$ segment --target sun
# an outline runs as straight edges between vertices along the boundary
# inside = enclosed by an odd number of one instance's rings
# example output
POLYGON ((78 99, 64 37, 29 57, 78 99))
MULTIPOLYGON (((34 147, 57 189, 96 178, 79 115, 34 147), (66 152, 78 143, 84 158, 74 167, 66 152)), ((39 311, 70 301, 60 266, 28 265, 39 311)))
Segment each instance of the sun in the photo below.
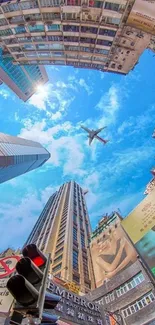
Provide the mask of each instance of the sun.
POLYGON ((47 95, 47 91, 45 86, 40 84, 36 86, 36 92, 42 97, 46 97, 47 95))

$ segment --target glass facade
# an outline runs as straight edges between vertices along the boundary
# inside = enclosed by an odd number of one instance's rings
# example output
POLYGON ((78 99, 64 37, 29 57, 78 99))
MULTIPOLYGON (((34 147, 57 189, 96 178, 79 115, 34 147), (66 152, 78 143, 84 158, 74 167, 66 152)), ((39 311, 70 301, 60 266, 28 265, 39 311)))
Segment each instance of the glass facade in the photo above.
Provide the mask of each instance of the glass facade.
POLYGON ((44 164, 50 157, 50 153, 38 143, 33 141, 20 138, 0 133, 0 184, 8 180, 20 175, 37 168, 44 164))

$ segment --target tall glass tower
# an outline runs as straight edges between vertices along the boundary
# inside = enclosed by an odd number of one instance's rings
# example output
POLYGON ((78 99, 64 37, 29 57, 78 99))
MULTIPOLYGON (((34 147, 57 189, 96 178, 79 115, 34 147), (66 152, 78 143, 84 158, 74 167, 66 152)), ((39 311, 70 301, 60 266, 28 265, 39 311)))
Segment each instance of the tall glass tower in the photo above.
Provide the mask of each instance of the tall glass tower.
MULTIPOLYGON (((13 57, 9 56, 5 58, 1 55, 0 56, 0 73, 1 83, 3 82, 16 93, 18 97, 22 99, 23 101, 27 101, 36 91, 38 85, 42 85, 46 82, 48 81, 48 77, 44 67, 43 66, 41 67, 36 65, 30 66, 21 66, 13 64, 13 57)), ((0 49, 1 52, 3 50, 1 49, 0 49)))
POLYGON ((80 287, 80 291, 86 293, 94 288, 94 278, 91 259, 88 244, 91 231, 88 213, 84 195, 82 188, 78 184, 72 181, 62 185, 59 190, 52 195, 47 202, 28 239, 25 244, 34 243, 45 253, 51 253, 52 260, 51 269, 51 273, 57 277, 69 282, 73 282, 80 287))
POLYGON ((32 141, 21 138, 0 133, 0 184, 8 180, 20 175, 37 168, 44 164, 49 158, 50 154, 42 145, 37 142, 32 141))

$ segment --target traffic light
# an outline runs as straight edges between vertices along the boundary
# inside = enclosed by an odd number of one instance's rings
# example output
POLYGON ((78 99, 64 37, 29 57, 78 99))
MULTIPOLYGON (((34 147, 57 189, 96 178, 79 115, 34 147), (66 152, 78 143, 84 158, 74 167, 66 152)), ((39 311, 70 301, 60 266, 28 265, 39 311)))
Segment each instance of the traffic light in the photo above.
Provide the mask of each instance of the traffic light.
POLYGON ((32 315, 32 317, 39 318, 41 322, 51 324, 55 324, 58 319, 58 316, 42 312, 44 308, 49 309, 54 309, 61 298, 59 296, 46 292, 47 283, 48 279, 48 273, 51 259, 50 254, 46 257, 38 248, 35 244, 30 244, 24 248, 22 252, 23 256, 16 264, 16 269, 17 273, 9 279, 7 283, 7 287, 10 292, 16 300, 14 308, 15 311, 26 315, 32 315))

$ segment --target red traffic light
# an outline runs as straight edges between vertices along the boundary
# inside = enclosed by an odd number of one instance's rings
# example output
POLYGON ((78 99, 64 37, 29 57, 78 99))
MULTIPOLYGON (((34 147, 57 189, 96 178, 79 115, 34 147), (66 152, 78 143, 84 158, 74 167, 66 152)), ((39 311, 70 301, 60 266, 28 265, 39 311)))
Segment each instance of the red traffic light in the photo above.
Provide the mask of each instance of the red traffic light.
POLYGON ((39 267, 40 266, 44 265, 45 263, 45 262, 41 256, 36 256, 38 257, 34 257, 32 260, 35 265, 39 267))
POLYGON ((45 255, 41 252, 35 244, 31 244, 27 245, 23 250, 22 253, 24 257, 29 257, 33 262, 36 266, 40 267, 45 265, 47 261, 47 259, 45 255))

